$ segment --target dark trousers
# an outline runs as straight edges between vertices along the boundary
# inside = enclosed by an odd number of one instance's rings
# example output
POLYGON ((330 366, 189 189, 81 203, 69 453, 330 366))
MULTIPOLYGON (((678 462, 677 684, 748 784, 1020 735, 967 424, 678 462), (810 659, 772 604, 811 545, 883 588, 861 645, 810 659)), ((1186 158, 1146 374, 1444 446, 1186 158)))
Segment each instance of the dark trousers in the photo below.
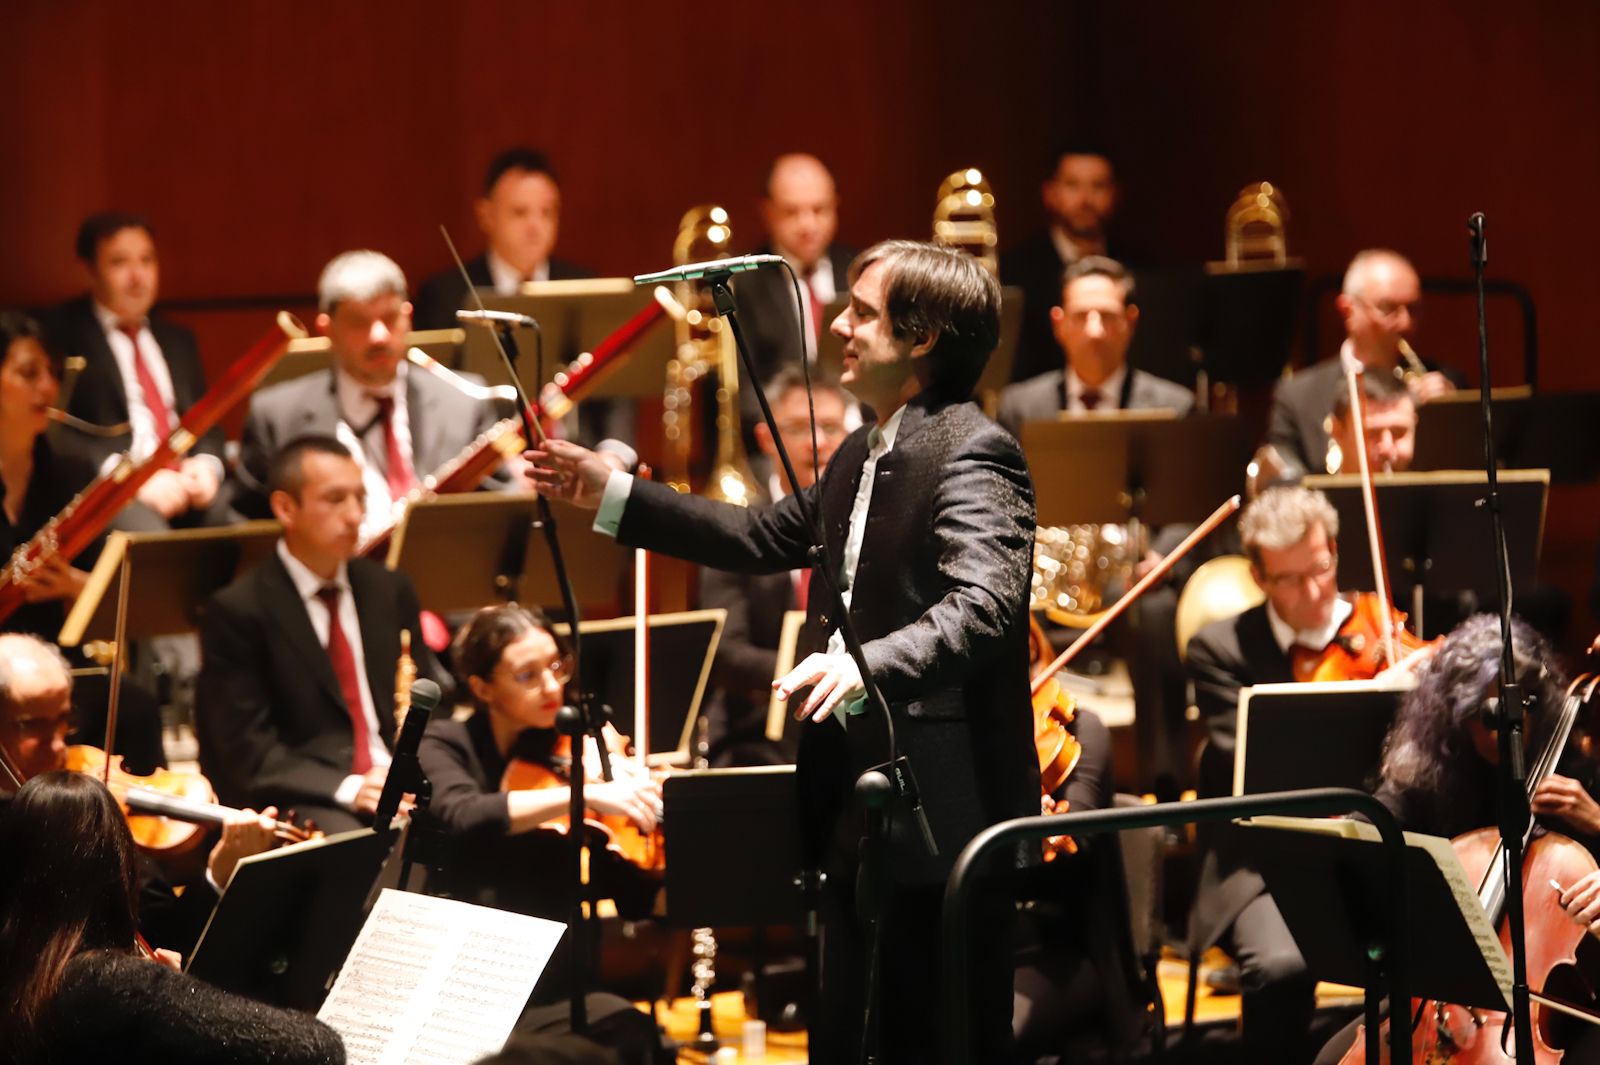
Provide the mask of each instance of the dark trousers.
POLYGON ((1304 960, 1272 897, 1262 892, 1247 905, 1219 941, 1239 965, 1242 995, 1243 1062, 1294 1065, 1311 1060, 1311 1049, 1306 1044, 1315 1007, 1315 982, 1307 973, 1304 960))

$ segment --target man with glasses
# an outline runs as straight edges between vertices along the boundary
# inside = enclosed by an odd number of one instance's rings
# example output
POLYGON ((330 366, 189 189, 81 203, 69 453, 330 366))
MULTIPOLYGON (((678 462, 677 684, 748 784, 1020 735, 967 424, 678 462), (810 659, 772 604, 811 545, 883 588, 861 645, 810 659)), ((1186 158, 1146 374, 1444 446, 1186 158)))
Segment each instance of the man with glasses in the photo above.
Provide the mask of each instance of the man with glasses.
MULTIPOLYGON (((1350 262, 1336 303, 1345 324, 1346 337, 1336 358, 1327 359, 1281 382, 1276 391, 1266 439, 1297 472, 1328 472, 1329 419, 1347 369, 1404 378, 1409 361, 1402 361, 1401 348, 1414 333, 1421 299, 1421 283, 1416 271, 1405 257, 1391 250, 1370 249, 1359 252, 1350 262)), ((1405 380, 1415 403, 1419 405, 1460 385, 1460 377, 1434 368, 1405 380)))
MULTIPOLYGON (((1209 738, 1199 767, 1199 792, 1204 797, 1231 794, 1239 690, 1250 685, 1299 681, 1293 659, 1297 647, 1320 653, 1330 645, 1354 608, 1339 596, 1336 582, 1338 515, 1323 493, 1297 486, 1267 489, 1241 513, 1238 532, 1254 579, 1266 596, 1265 602, 1233 618, 1217 620, 1200 629, 1188 644, 1186 666, 1209 738)), ((1227 829, 1209 831, 1191 929, 1192 939, 1221 945, 1239 965, 1241 988, 1245 1061, 1293 1061, 1301 1059, 1314 1005, 1314 982, 1272 898, 1227 829)))

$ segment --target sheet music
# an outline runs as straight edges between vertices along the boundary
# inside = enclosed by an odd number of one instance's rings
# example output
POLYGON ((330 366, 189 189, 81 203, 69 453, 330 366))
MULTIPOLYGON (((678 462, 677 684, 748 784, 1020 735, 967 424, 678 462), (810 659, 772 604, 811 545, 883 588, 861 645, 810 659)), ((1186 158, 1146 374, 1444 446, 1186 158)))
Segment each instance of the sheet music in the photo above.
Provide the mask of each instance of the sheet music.
POLYGON ((445 899, 385 889, 367 920, 318 1016, 343 1037, 349 1065, 464 1065, 500 1050, 566 928, 560 923, 445 899))

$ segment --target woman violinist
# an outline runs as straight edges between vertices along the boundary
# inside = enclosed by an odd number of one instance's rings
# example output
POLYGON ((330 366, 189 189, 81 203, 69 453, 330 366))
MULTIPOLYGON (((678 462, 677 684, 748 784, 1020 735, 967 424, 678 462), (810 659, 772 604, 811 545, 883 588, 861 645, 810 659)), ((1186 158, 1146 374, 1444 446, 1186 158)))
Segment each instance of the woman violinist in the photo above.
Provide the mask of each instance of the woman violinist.
POLYGON ((315 1019, 222 992, 175 970, 175 956, 140 957, 136 952, 138 899, 136 852, 118 804, 100 783, 82 774, 52 770, 27 782, 0 818, 0 945, 0 1058, 7 1065, 105 1060, 179 1065, 216 1062, 339 1063, 346 1059, 340 1036, 315 1019))

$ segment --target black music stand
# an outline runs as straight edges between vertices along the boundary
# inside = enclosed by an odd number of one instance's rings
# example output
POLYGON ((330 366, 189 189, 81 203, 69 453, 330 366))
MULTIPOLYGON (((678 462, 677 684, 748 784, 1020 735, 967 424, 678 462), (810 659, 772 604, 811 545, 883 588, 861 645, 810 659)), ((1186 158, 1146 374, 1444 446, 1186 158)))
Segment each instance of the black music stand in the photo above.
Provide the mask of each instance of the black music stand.
MULTIPOLYGON (((1523 386, 1491 390, 1496 453, 1504 467, 1514 469, 1549 468, 1551 480, 1557 483, 1590 483, 1600 476, 1600 392, 1535 393, 1523 386)), ((1413 470, 1475 469, 1482 466, 1484 459, 1481 399, 1478 391, 1459 391, 1440 395, 1419 408, 1413 470)))
POLYGON ((697 770, 669 775, 663 783, 667 923, 686 928, 800 924, 808 908, 800 880, 804 866, 800 844, 795 771, 793 765, 697 770))
POLYGON ((378 833, 367 827, 241 859, 186 967, 190 974, 217 987, 278 1006, 312 1011, 320 1004, 364 922, 367 899, 399 837, 393 832, 378 833))
POLYGON ((1295 266, 1256 268, 1228 268, 1212 264, 1204 283, 1200 327, 1200 343, 1203 353, 1203 365, 1211 381, 1233 384, 1266 384, 1278 380, 1288 361, 1305 278, 1305 269, 1295 266))
POLYGON ((1177 417, 1173 412, 1140 410, 1063 415, 1059 420, 1027 422, 1022 426, 1021 441, 1034 480, 1038 525, 1047 526, 1087 523, 1118 523, 1136 519, 1151 526, 1200 522, 1216 509, 1218 502, 1238 492, 1252 443, 1244 425, 1237 418, 1213 416, 1177 417))
MULTIPOLYGON (((1483 565, 1484 558, 1493 556, 1491 516, 1480 502, 1487 494, 1485 473, 1465 471, 1434 471, 1375 475, 1374 486, 1383 535, 1391 597, 1396 603, 1411 602, 1412 621, 1422 632, 1422 606, 1426 596, 1470 591, 1486 602, 1498 595, 1495 574, 1483 565)), ((1540 470, 1506 470, 1499 475, 1513 589, 1525 590, 1535 585, 1550 473, 1540 470)), ((1359 479, 1352 475, 1313 475, 1303 478, 1303 485, 1323 491, 1340 515, 1338 582, 1341 588, 1371 588, 1373 571, 1359 479)))
MULTIPOLYGON (((533 493, 473 492, 446 495, 410 504, 391 536, 386 564, 412 578, 422 607, 441 613, 472 610, 491 603, 515 601, 560 608, 561 598, 543 534, 537 526, 537 498, 533 493)), ((629 554, 611 538, 592 531, 593 514, 563 503, 550 504, 563 533, 562 544, 580 606, 616 601, 629 554)))
POLYGON ((1341 787, 1370 791, 1378 775, 1384 739, 1410 684, 1377 685, 1370 681, 1338 681, 1334 682, 1267 684, 1244 688, 1240 694, 1235 751, 1233 795, 1245 795, 1323 787, 1341 787))
MULTIPOLYGON (((646 624, 649 653, 649 765, 688 765, 694 728, 726 617, 726 610, 720 608, 649 615, 646 624)), ((613 711, 612 724, 620 734, 632 738, 636 727, 632 711, 635 686, 634 616, 581 622, 582 654, 580 685, 613 711)), ((557 632, 565 636, 571 629, 565 622, 555 625, 557 632)))

